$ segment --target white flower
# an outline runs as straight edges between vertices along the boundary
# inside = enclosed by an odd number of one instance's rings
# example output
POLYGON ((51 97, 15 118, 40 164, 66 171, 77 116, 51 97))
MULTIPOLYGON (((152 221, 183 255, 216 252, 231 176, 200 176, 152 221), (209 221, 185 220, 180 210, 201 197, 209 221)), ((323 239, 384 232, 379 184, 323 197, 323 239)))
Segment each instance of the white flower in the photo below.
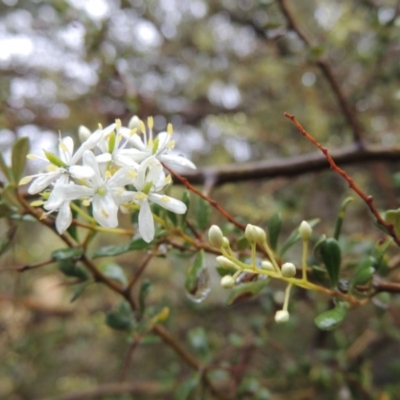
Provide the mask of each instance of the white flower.
POLYGON ((122 126, 120 120, 116 120, 116 122, 103 129, 103 138, 97 143, 97 147, 99 148, 102 154, 96 156, 97 163, 103 164, 111 162, 115 165, 122 167, 138 168, 138 163, 134 160, 138 158, 139 150, 131 148, 126 148, 129 143, 130 145, 129 138, 133 136, 136 132, 122 126))
POLYGON ((67 202, 74 200, 81 199, 92 203, 93 215, 94 219, 102 226, 109 228, 115 228, 118 224, 117 214, 119 205, 125 202, 132 197, 123 187, 132 182, 133 178, 137 173, 128 168, 121 168, 112 175, 107 171, 104 177, 100 172, 95 155, 90 151, 83 152, 83 162, 84 166, 91 168, 93 172, 93 176, 85 181, 87 186, 71 183, 61 186, 56 185, 48 201, 45 203, 44 208, 50 212, 59 210, 67 202))
POLYGON ((169 151, 173 149, 175 145, 175 141, 171 139, 173 132, 173 128, 171 124, 168 124, 166 133, 165 131, 158 134, 157 137, 153 138, 153 130, 154 122, 152 117, 149 117, 147 122, 148 132, 147 132, 145 124, 136 115, 130 119, 129 127, 133 129, 139 129, 139 131, 143 133, 143 140, 138 134, 130 135, 129 140, 138 150, 137 154, 135 156, 135 161, 140 162, 151 156, 155 156, 160 162, 164 162, 168 164, 173 164, 196 169, 196 166, 189 160, 182 156, 168 154, 169 151))
POLYGON ((28 183, 34 179, 27 192, 31 194, 36 194, 44 190, 63 175, 78 179, 86 179, 90 177, 93 172, 91 169, 84 166, 75 165, 80 159, 84 151, 88 150, 94 147, 101 138, 103 134, 101 131, 96 131, 79 147, 75 154, 73 153, 74 149, 74 144, 72 138, 68 136, 62 139, 60 137, 58 149, 59 151, 59 157, 53 154, 45 151, 45 157, 42 157, 31 154, 27 155, 29 159, 40 159, 50 162, 45 168, 46 172, 41 173, 25 177, 20 181, 20 185, 28 183))
POLYGON ((137 176, 132 182, 138 192, 133 192, 133 201, 140 206, 138 221, 139 225, 139 233, 146 242, 150 242, 153 240, 155 231, 153 218, 149 202, 151 201, 170 211, 180 214, 185 213, 187 209, 186 205, 181 201, 162 194, 155 193, 162 190, 170 181, 170 176, 166 177, 161 163, 153 156, 141 163, 137 171, 137 176))

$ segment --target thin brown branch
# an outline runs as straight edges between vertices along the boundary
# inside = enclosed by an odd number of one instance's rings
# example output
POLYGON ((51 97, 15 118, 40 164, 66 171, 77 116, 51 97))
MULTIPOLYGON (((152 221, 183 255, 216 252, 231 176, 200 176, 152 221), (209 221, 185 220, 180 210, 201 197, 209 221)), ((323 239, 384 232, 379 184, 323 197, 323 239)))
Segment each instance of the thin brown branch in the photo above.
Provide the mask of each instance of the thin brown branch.
MULTIPOLYGON (((241 164, 232 164, 206 167, 191 171, 186 172, 180 175, 185 178, 192 184, 204 184, 210 176, 215 180, 215 186, 219 186, 228 183, 272 178, 275 177, 291 177, 324 170, 329 169, 329 164, 324 156, 319 152, 288 158, 272 160, 266 160, 241 164)), ((349 165, 360 163, 379 161, 390 162, 399 162, 400 158, 400 146, 393 147, 389 147, 373 145, 367 145, 361 148, 357 145, 351 145, 330 152, 338 165, 349 165)), ((179 184, 186 184, 181 180, 175 180, 179 184)))
POLYGON ((367 205, 371 212, 375 218, 377 223, 386 229, 389 234, 395 241, 400 248, 400 238, 397 236, 393 225, 388 223, 384 220, 375 206, 374 201, 372 196, 366 194, 358 187, 354 181, 343 169, 339 168, 335 161, 334 161, 327 148, 321 145, 312 135, 307 132, 297 120, 294 116, 284 112, 285 117, 291 120, 305 138, 319 148, 328 162, 331 168, 345 179, 348 183, 350 187, 367 205))
MULTIPOLYGON (((352 130, 355 144, 356 143, 362 148, 362 140, 363 128, 357 116, 356 111, 344 94, 337 79, 334 74, 331 66, 327 60, 321 57, 315 61, 315 64, 321 71, 330 85, 337 99, 338 103, 352 130)), ((288 27, 296 33, 310 50, 314 45, 305 33, 300 27, 292 12, 288 6, 287 0, 279 0, 278 4, 287 21, 288 27)))

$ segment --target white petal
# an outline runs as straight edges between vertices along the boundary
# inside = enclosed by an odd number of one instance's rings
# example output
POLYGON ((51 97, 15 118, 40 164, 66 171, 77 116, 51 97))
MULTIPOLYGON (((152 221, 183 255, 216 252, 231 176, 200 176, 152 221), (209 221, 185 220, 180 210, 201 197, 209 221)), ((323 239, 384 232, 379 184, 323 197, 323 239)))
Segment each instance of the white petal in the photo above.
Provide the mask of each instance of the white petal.
POLYGON ((161 154, 166 148, 171 138, 171 135, 164 131, 165 132, 160 132, 157 137, 159 141, 158 149, 157 150, 157 154, 161 154))
POLYGON ((83 153, 83 164, 86 166, 90 167, 94 172, 94 176, 92 177, 92 181, 94 185, 94 186, 99 187, 104 184, 103 180, 101 176, 99 166, 96 159, 95 155, 90 151, 88 150, 83 153))
POLYGON ((124 186, 132 183, 134 175, 135 176, 136 176, 136 172, 131 170, 131 169, 126 167, 120 169, 116 172, 114 174, 108 181, 107 183, 107 187, 124 187, 124 186))
POLYGON ((47 201, 44 206, 45 209, 54 211, 60 207, 62 202, 85 198, 91 198, 94 194, 94 190, 85 186, 77 185, 73 183, 70 183, 66 185, 59 185, 53 189, 52 193, 47 201))
POLYGON ((33 181, 28 190, 28 193, 32 194, 36 194, 42 191, 46 188, 61 175, 62 171, 58 170, 59 171, 41 174, 33 181))
POLYGON ((72 220, 72 215, 69 202, 67 201, 61 205, 58 214, 56 218, 56 228, 59 234, 61 234, 66 231, 71 224, 72 220))
POLYGON ((110 194, 107 193, 106 195, 95 195, 92 200, 93 212, 93 216, 98 223, 102 226, 108 228, 114 228, 118 226, 118 219, 117 215, 118 211, 118 207, 110 194))
POLYGON ((103 130, 96 130, 96 131, 92 133, 86 141, 82 143, 80 147, 79 147, 74 155, 71 160, 72 165, 77 163, 81 158, 86 150, 90 150, 94 148, 103 137, 103 130))
POLYGON ((86 179, 91 178, 94 176, 94 172, 93 169, 87 166, 71 166, 68 170, 73 177, 79 179, 86 179))
POLYGON ((61 142, 59 145, 59 154, 60 158, 65 164, 70 165, 71 159, 73 153, 74 147, 74 143, 72 138, 68 136, 61 140, 61 142))
POLYGON ((147 243, 151 242, 154 238, 154 234, 155 230, 154 226, 154 222, 149 203, 147 201, 143 201, 141 205, 138 218, 139 228, 139 232, 142 237, 147 243))
POLYGON ((166 163, 167 164, 181 165, 181 166, 190 168, 195 169, 196 169, 196 165, 186 158, 182 156, 176 155, 172 155, 166 154, 168 155, 161 155, 159 158, 161 161, 166 163))
POLYGON ((110 162, 112 159, 112 155, 110 153, 106 152, 97 156, 96 157, 97 162, 99 163, 103 163, 110 162))
POLYGON ((154 202, 158 204, 162 207, 168 210, 178 214, 183 214, 187 211, 187 206, 181 201, 168 196, 152 193, 149 194, 149 199, 154 202))
POLYGON ((135 134, 131 136, 126 136, 123 132, 123 136, 126 137, 133 146, 142 151, 145 151, 149 154, 145 145, 141 137, 137 134, 135 134))

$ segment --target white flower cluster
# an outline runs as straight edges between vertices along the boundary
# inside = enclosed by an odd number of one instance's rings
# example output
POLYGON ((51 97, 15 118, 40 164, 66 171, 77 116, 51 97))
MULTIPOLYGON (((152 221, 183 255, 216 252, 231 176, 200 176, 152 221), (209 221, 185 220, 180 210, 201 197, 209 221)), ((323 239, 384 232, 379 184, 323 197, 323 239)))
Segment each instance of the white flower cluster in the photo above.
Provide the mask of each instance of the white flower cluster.
POLYGON ((19 184, 25 184, 33 180, 28 190, 29 194, 36 194, 48 189, 43 195, 44 200, 41 204, 48 213, 57 212, 56 223, 57 230, 61 235, 72 223, 71 201, 80 200, 86 205, 92 205, 93 216, 97 223, 106 228, 114 228, 118 226, 118 210, 127 211, 132 204, 136 208, 140 207, 138 220, 140 236, 149 243, 154 237, 154 220, 149 202, 154 202, 166 209, 179 214, 186 213, 186 205, 179 200, 164 195, 162 191, 171 181, 170 175, 166 175, 162 163, 179 165, 191 168, 197 168, 191 161, 181 156, 169 154, 174 146, 172 138, 172 125, 168 124, 167 130, 153 137, 153 117, 147 119, 147 130, 143 121, 134 115, 126 128, 119 120, 105 128, 100 127, 92 133, 86 127, 80 126, 79 133, 83 142, 74 154, 74 144, 71 137, 59 138, 59 156, 44 150, 45 158, 30 154, 29 159, 45 159, 49 164, 45 167, 45 172, 23 178, 19 184))

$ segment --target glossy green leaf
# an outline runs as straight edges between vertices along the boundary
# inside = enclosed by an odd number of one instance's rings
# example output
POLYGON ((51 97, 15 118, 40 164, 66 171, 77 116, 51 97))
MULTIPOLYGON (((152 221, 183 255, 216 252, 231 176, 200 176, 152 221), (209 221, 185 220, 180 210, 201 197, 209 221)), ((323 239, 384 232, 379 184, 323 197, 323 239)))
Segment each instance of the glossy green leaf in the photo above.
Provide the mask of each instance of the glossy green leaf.
POLYGON ((83 249, 81 248, 65 248, 54 251, 51 255, 52 258, 57 261, 79 259, 83 254, 83 249))
POLYGON ((122 285, 126 285, 128 281, 127 280, 125 273, 122 268, 118 264, 114 263, 105 263, 100 266, 100 269, 103 274, 108 278, 116 281, 122 284, 122 285))
POLYGON ((18 184, 24 170, 26 163, 26 157, 28 153, 30 145, 28 137, 22 137, 17 140, 13 146, 12 151, 12 168, 11 166, 13 177, 14 184, 18 184))
POLYGON ((194 203, 194 209, 196 221, 197 225, 200 230, 204 230, 209 228, 210 224, 210 219, 211 211, 209 203, 203 199, 199 197, 196 197, 196 201, 194 203))
POLYGON ((210 290, 209 275, 207 267, 205 261, 204 251, 200 250, 197 254, 192 264, 188 270, 186 274, 185 284, 185 288, 188 296, 192 301, 196 302, 200 302, 204 300, 208 295, 210 290))
POLYGON ((364 285, 368 284, 371 280, 375 271, 374 265, 376 265, 376 261, 374 257, 370 256, 364 260, 363 261, 357 269, 353 278, 351 281, 351 287, 353 288, 359 285, 364 285))
POLYGON ((12 225, 7 231, 3 238, 1 239, 0 244, 0 256, 7 251, 10 247, 17 231, 17 225, 12 225))
POLYGON ((133 318, 133 314, 129 305, 125 300, 120 305, 117 310, 107 313, 106 318, 106 324, 112 328, 118 330, 129 331, 133 329, 135 325, 133 318))
POLYGON ((387 254, 386 253, 388 249, 393 242, 393 238, 389 237, 386 237, 386 238, 378 242, 372 252, 372 256, 374 257, 375 261, 374 266, 377 271, 382 274, 386 274, 388 270, 388 264, 389 258, 387 254))
MULTIPOLYGON (((297 226, 292 232, 291 234, 282 247, 279 251, 279 256, 283 256, 289 248, 293 246, 299 239, 300 241, 300 236, 299 231, 297 226)), ((319 223, 320 219, 314 219, 306 222, 313 228, 315 226, 319 223)))
POLYGON ((263 288, 268 284, 269 280, 258 280, 260 281, 242 283, 234 287, 230 292, 227 301, 227 305, 231 305, 249 299, 254 296, 260 293, 263 288))
POLYGON ((70 259, 65 259, 67 260, 60 260, 58 263, 58 267, 61 272, 65 275, 69 277, 75 277, 80 279, 85 280, 89 279, 89 274, 84 267, 80 264, 75 262, 70 259))
POLYGON ((352 197, 348 197, 342 202, 336 221, 335 226, 334 233, 333 237, 337 240, 338 240, 340 235, 342 226, 346 211, 347 205, 354 200, 352 197))
POLYGON ((94 283, 90 280, 85 280, 87 281, 81 282, 75 285, 75 289, 74 290, 73 295, 70 300, 71 303, 78 299, 83 293, 88 286, 92 283, 94 283))
POLYGON ((102 247, 94 252, 93 258, 106 257, 116 256, 131 251, 137 250, 141 250, 145 249, 149 247, 149 243, 145 242, 143 239, 139 238, 131 241, 127 243, 119 245, 114 245, 106 246, 102 247))
POLYGON ((328 238, 321 242, 320 248, 320 252, 322 259, 323 263, 324 263, 327 270, 332 283, 332 286, 335 287, 337 286, 339 279, 339 275, 341 263, 341 250, 339 245, 336 239, 332 238, 328 238))
POLYGON ((282 224, 282 220, 281 213, 280 214, 279 212, 274 214, 271 218, 268 223, 268 237, 269 243, 274 252, 277 248, 278 243, 279 235, 281 231, 282 224))
POLYGON ((151 291, 152 287, 152 282, 147 279, 145 279, 142 283, 140 288, 139 295, 139 302, 140 314, 143 315, 145 308, 145 301, 147 297, 151 291))
POLYGON ((400 208, 396 210, 389 210, 384 213, 384 218, 386 222, 393 225, 395 232, 398 237, 400 237, 400 208))
POLYGON ((338 302, 334 308, 330 310, 326 311, 318 316, 314 319, 315 323, 319 329, 328 331, 334 329, 342 322, 346 315, 349 307, 347 303, 343 302, 338 302))

